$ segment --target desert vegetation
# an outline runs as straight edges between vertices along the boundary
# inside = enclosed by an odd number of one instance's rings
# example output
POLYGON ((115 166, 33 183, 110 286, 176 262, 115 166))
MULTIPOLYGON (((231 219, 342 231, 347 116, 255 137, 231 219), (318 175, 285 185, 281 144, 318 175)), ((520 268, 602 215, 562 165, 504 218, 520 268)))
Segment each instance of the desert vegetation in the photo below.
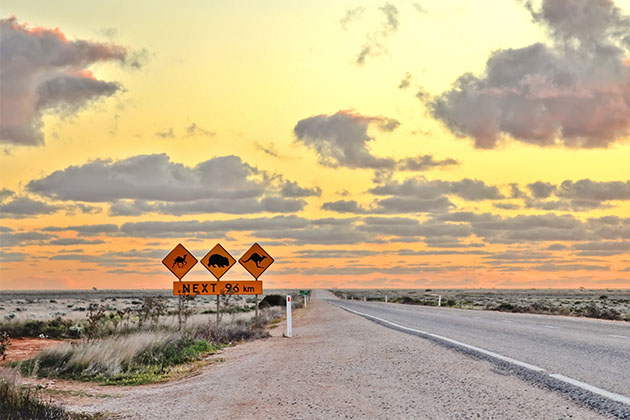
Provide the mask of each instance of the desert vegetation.
POLYGON ((104 418, 99 414, 92 415, 69 412, 62 408, 53 404, 44 401, 37 387, 20 385, 17 373, 10 369, 4 368, 0 368, 0 420, 96 420, 104 418))
POLYGON ((216 296, 201 296, 181 298, 152 292, 136 298, 101 295, 96 299, 79 298, 69 303, 68 295, 63 292, 53 292, 54 296, 45 296, 45 292, 39 292, 38 296, 19 296, 11 301, 4 296, 3 306, 19 308, 20 303, 59 304, 81 308, 82 318, 64 318, 57 313, 47 319, 10 319, 0 324, 0 332, 3 338, 1 359, 5 352, 10 352, 10 337, 42 337, 60 339, 59 345, 46 348, 30 359, 8 363, 24 376, 59 378, 98 382, 104 384, 134 385, 160 381, 182 374, 190 363, 203 360, 223 347, 242 341, 269 336, 265 326, 282 318, 284 309, 268 302, 284 302, 284 295, 272 295, 260 305, 259 319, 253 318, 254 298, 242 296, 221 296, 220 314, 216 315, 216 296), (128 305, 113 304, 121 299, 128 305))
POLYGON ((560 315, 586 317, 614 320, 630 321, 630 290, 549 289, 521 289, 517 290, 495 289, 331 289, 337 297, 344 299, 375 301, 385 301, 386 297, 388 302, 406 304, 433 306, 438 306, 438 296, 441 296, 441 305, 455 308, 525 313, 560 315))

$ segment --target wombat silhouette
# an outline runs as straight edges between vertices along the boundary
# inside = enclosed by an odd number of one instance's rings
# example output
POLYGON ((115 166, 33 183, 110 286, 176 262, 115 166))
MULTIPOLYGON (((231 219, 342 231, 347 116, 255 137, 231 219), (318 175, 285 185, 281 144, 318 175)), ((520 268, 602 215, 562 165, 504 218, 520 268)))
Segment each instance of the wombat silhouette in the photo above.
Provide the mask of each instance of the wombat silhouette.
POLYGON ((248 263, 246 262, 252 261, 255 263, 256 267, 263 269, 264 267, 259 266, 259 263, 263 261, 266 257, 267 258, 266 256, 262 256, 257 253, 253 252, 248 259, 243 261, 243 263, 248 263))
POLYGON ((183 268, 187 263, 186 259, 187 255, 186 253, 185 255, 176 257, 173 263, 171 268, 175 268, 174 267, 176 264, 179 268, 183 268))
POLYGON ((229 259, 219 254, 213 254, 209 257, 208 262, 208 266, 210 266, 222 268, 228 266, 229 266, 229 259))

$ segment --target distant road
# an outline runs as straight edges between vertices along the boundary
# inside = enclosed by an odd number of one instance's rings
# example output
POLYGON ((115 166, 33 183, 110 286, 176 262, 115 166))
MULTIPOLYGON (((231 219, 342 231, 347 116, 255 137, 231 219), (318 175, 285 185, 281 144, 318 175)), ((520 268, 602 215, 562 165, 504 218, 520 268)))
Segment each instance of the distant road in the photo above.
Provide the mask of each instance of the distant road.
POLYGON ((478 311, 384 303, 328 299, 330 303, 395 324, 377 321, 391 327, 400 326, 426 333, 432 334, 482 349, 502 356, 527 369, 537 370, 555 378, 567 382, 574 380, 620 395, 623 403, 630 405, 630 323, 626 322, 554 316, 478 311))

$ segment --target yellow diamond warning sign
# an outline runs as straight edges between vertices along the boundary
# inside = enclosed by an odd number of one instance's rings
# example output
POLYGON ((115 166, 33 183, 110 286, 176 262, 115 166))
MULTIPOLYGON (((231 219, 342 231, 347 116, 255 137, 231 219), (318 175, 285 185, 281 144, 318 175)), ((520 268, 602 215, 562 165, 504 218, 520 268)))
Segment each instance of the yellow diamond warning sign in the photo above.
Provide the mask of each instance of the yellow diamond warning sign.
POLYGON ((197 262, 197 259, 179 243, 161 262, 180 280, 197 262))
POLYGON ((239 263, 256 279, 275 261, 260 245, 256 243, 239 259, 239 263))
POLYGON ((214 276, 218 280, 234 265, 236 261, 220 244, 216 244, 208 254, 202 258, 201 262, 214 276))

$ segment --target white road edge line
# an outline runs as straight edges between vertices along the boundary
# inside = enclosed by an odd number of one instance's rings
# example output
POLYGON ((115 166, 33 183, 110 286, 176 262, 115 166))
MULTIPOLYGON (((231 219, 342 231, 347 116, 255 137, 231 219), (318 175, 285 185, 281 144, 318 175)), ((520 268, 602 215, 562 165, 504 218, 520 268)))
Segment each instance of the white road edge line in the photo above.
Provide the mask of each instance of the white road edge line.
POLYGON ((382 322, 403 330, 419 333, 428 336, 475 351, 512 364, 531 370, 538 372, 543 372, 546 370, 540 367, 505 356, 474 346, 467 344, 445 337, 435 334, 407 327, 394 323, 390 321, 344 307, 347 310, 356 314, 382 322))
MULTIPOLYGON (((399 329, 415 332, 428 336, 466 348, 495 358, 501 360, 538 372, 545 372, 544 368, 533 365, 474 346, 470 345, 445 337, 435 334, 403 326, 378 317, 350 309, 344 306, 341 306, 347 311, 391 325, 399 329)), ((630 405, 630 398, 623 395, 617 394, 577 380, 565 376, 560 374, 547 374, 551 377, 615 401, 630 405)), ((620 337, 629 338, 624 336, 616 336, 620 337)))
POLYGON ((630 336, 619 335, 609 334, 610 337, 622 338, 626 339, 630 339, 630 336))
POLYGON ((615 401, 630 405, 630 398, 625 396, 608 391, 594 386, 587 383, 582 382, 560 374, 549 374, 549 376, 562 381, 581 388, 591 392, 605 397, 615 401))

